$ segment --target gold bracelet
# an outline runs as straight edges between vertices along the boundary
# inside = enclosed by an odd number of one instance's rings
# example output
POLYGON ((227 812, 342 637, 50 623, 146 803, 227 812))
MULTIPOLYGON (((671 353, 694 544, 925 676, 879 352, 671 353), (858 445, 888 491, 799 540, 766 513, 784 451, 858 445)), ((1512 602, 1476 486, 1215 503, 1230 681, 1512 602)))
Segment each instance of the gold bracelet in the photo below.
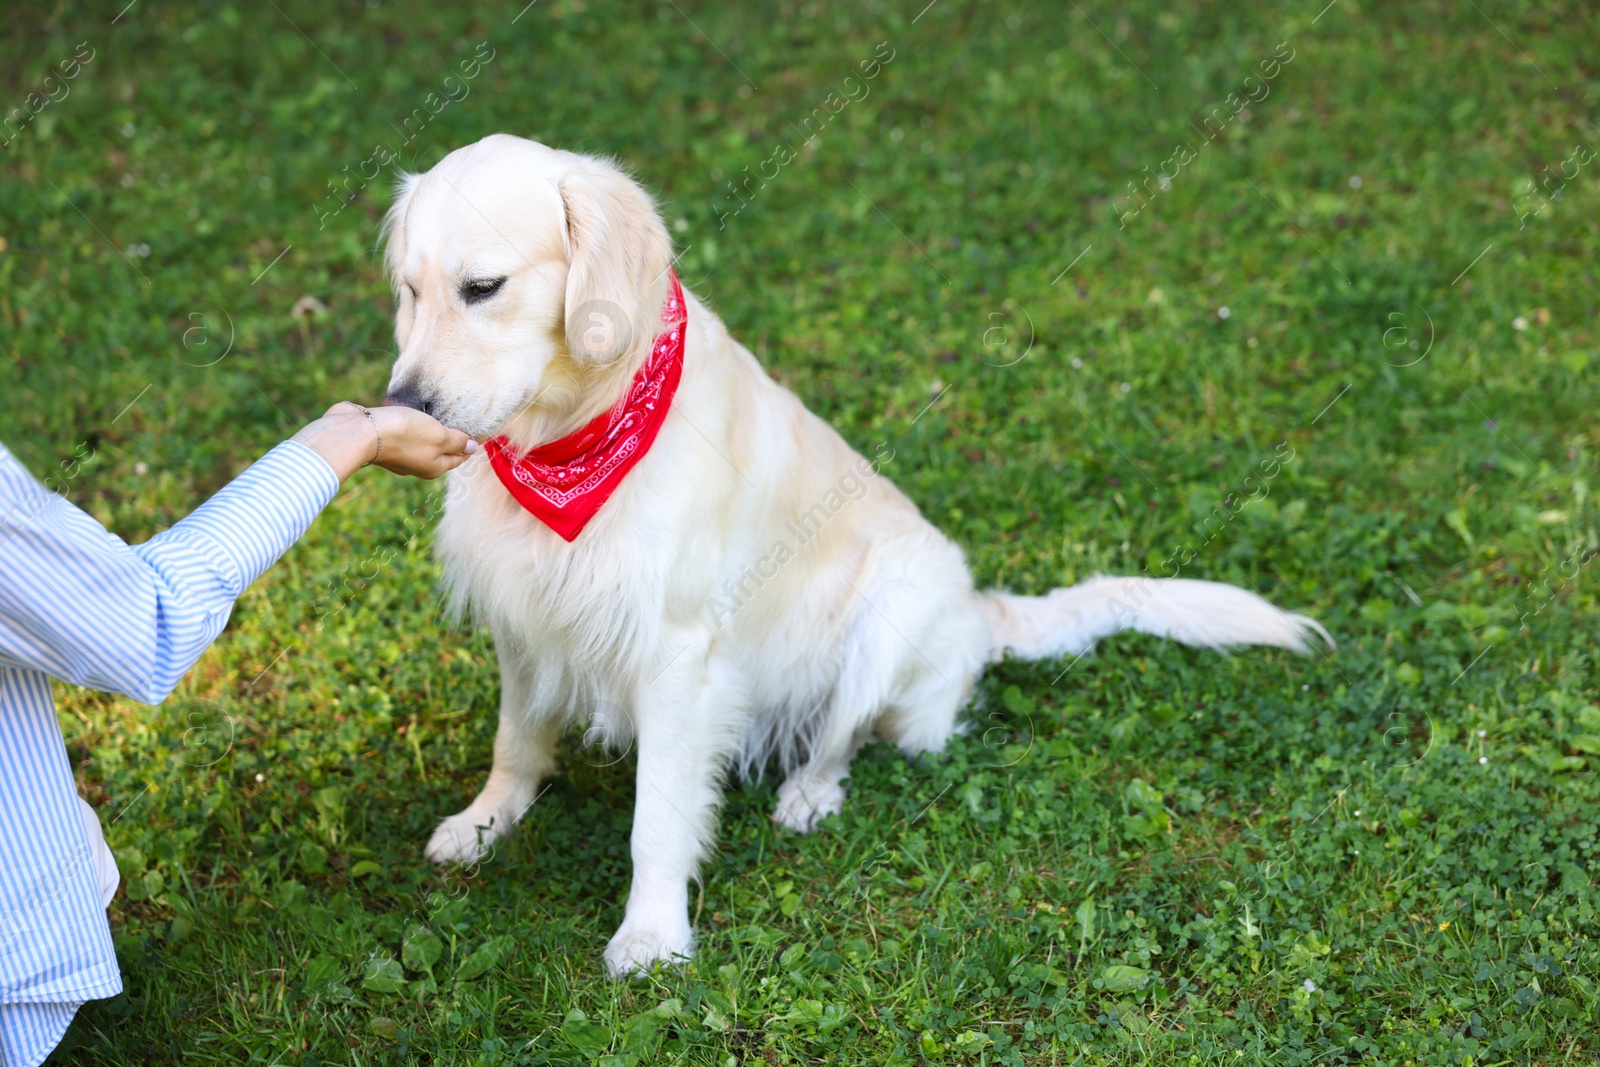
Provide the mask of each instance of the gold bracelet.
POLYGON ((381 454, 382 442, 381 431, 372 412, 366 407, 350 402, 360 410, 371 424, 376 437, 376 449, 373 458, 365 465, 370 465, 377 462, 381 454))

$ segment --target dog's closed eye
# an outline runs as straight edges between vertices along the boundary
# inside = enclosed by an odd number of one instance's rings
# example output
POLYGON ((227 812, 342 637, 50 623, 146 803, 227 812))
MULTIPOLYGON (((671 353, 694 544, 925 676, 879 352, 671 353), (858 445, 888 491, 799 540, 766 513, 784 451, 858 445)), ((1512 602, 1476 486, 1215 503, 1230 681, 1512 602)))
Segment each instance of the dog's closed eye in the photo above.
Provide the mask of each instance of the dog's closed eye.
POLYGON ((464 283, 460 288, 459 293, 463 301, 468 304, 476 304, 493 296, 502 288, 506 281, 506 276, 495 279, 475 280, 464 283))

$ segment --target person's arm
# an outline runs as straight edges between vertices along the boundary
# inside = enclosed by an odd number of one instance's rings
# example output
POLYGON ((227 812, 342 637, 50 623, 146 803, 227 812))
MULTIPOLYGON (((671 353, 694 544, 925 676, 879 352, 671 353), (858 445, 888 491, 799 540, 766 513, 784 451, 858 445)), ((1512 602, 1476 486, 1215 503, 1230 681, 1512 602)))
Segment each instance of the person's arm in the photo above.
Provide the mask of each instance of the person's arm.
POLYGON ((367 414, 352 405, 336 405, 328 414, 264 456, 187 518, 142 545, 129 547, 80 510, 37 484, 0 445, 0 663, 40 670, 72 683, 119 692, 149 703, 161 701, 225 626, 234 600, 302 534, 349 474, 372 459, 382 437, 380 464, 392 470, 431 478, 456 466, 475 450, 470 439, 409 408, 383 408, 367 414))

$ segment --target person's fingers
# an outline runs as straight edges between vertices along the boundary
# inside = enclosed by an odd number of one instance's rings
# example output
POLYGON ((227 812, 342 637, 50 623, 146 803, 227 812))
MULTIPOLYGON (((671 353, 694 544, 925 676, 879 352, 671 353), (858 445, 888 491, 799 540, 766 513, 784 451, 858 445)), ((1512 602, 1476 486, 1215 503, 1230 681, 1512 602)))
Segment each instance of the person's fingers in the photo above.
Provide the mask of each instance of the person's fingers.
POLYGON ((429 415, 411 408, 393 406, 374 410, 373 414, 383 434, 383 449, 378 464, 397 474, 433 479, 455 468, 479 450, 479 444, 466 433, 444 425, 429 415))
POLYGON ((437 446, 442 453, 447 455, 465 457, 477 450, 477 442, 464 432, 437 423, 438 429, 438 442, 437 446))
POLYGON ((476 451, 477 443, 473 438, 461 431, 445 427, 446 438, 444 450, 447 454, 465 457, 476 451))
POLYGON ((446 453, 441 453, 429 461, 426 469, 418 472, 417 476, 430 480, 439 477, 461 465, 468 457, 463 453, 456 454, 446 453))

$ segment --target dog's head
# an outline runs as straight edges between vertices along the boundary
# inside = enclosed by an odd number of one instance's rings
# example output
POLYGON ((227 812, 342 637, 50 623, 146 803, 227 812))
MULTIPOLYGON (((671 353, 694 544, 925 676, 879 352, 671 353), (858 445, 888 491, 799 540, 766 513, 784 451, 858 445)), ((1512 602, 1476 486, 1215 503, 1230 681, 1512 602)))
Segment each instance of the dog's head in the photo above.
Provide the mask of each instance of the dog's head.
POLYGON ((506 135, 494 135, 453 152, 424 174, 404 176, 384 224, 387 269, 397 296, 396 337, 399 354, 392 371, 387 401, 424 409, 445 424, 483 439, 509 430, 525 444, 572 429, 613 401, 661 328, 660 313, 671 256, 671 241, 648 194, 614 164, 506 135))

